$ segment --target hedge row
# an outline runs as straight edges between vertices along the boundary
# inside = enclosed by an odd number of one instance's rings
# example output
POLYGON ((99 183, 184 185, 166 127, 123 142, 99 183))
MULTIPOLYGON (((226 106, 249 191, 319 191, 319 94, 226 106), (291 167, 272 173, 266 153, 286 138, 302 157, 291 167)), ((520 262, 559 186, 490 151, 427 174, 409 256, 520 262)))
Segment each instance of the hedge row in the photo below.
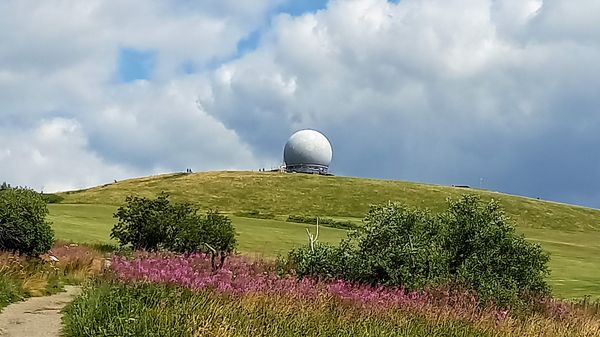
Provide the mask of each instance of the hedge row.
POLYGON ((321 217, 302 215, 288 215, 287 222, 303 223, 316 225, 318 220, 318 224, 327 227, 342 229, 356 229, 360 226, 350 221, 335 220, 331 218, 321 217))

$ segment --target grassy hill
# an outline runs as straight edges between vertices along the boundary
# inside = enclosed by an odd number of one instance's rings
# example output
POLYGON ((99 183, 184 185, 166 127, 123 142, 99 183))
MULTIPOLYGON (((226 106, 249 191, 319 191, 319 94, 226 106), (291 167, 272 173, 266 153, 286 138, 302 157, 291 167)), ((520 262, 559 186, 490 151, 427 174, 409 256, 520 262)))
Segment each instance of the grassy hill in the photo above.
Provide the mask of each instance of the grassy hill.
MULTIPOLYGON (((202 209, 217 208, 230 214, 239 236, 239 252, 274 257, 306 242, 306 225, 284 222, 288 214, 314 215, 348 219, 359 222, 371 204, 396 201, 437 211, 446 208, 446 198, 456 198, 466 193, 479 194, 483 199, 498 199, 517 225, 517 229, 529 240, 539 243, 551 254, 551 283, 556 294, 563 297, 600 296, 600 210, 579 207, 486 191, 397 181, 260 172, 209 172, 190 174, 171 174, 127 180, 84 190, 60 193, 62 203, 50 205, 50 217, 58 238, 81 242, 110 242, 109 233, 115 221, 111 216, 127 195, 154 196, 162 191, 169 193, 174 200, 193 202, 202 209), (239 211, 254 211, 275 214, 274 219, 255 219, 237 216, 239 211)), ((342 230, 322 227, 320 241, 337 243, 346 233, 342 230)))
POLYGON ((395 181, 357 178, 264 172, 209 172, 192 174, 178 173, 127 180, 84 190, 61 193, 64 199, 61 203, 121 205, 127 195, 153 196, 162 191, 169 193, 173 200, 183 200, 193 202, 203 209, 214 208, 229 212, 254 210, 281 215, 300 214, 323 216, 363 218, 369 204, 396 201, 419 207, 427 207, 435 211, 445 208, 447 198, 456 198, 465 193, 475 193, 486 199, 493 198, 500 201, 510 216, 522 227, 537 228, 548 228, 572 231, 600 230, 600 210, 543 201, 481 190, 460 188, 395 181))

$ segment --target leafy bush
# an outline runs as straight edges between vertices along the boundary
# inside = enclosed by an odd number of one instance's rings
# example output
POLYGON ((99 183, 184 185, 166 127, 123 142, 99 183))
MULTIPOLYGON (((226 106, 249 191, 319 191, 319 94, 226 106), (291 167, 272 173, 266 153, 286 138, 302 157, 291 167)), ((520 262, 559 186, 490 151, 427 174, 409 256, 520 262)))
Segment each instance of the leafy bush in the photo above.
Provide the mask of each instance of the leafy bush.
POLYGON ((118 208, 117 212, 113 216, 119 220, 111 232, 111 238, 118 240, 121 246, 131 244, 134 250, 156 250, 164 247, 171 235, 170 231, 174 223, 179 223, 180 219, 180 212, 170 204, 166 194, 161 194, 155 199, 149 199, 144 197, 130 196, 126 196, 126 205, 118 208))
POLYGON ((292 250, 288 255, 287 266, 299 276, 308 276, 320 278, 341 278, 351 281, 372 284, 401 285, 410 289, 416 289, 443 283, 447 278, 447 257, 440 244, 434 239, 438 220, 427 212, 411 209, 401 205, 391 204, 371 207, 365 219, 363 228, 352 233, 337 246, 319 243, 313 247, 306 246, 292 250))
POLYGON ((43 199, 49 204, 60 203, 63 199, 64 201, 64 197, 54 194, 43 193, 42 196, 43 199))
POLYGON ((274 215, 275 214, 262 212, 258 210, 252 210, 248 211, 244 211, 236 212, 235 215, 241 217, 251 218, 264 219, 272 219, 276 216, 274 215))
POLYGON ((359 281, 373 284, 378 283, 393 285, 400 285, 412 289, 417 289, 442 283, 448 278, 447 265, 447 254, 436 239, 437 231, 439 224, 436 218, 428 212, 409 208, 401 205, 391 204, 371 207, 366 215, 364 228, 356 233, 355 238, 357 243, 356 258, 360 263, 361 272, 357 275, 359 281))
POLYGON ((441 215, 442 226, 440 236, 444 250, 451 254, 448 267, 450 274, 454 276, 456 281, 476 291, 483 299, 493 299, 502 304, 508 304, 527 294, 540 294, 545 295, 549 293, 549 288, 545 279, 549 273, 548 266, 549 258, 548 254, 544 253, 539 245, 527 242, 522 236, 517 235, 513 226, 498 203, 494 200, 484 205, 477 196, 467 195, 457 201, 450 202, 448 211, 441 215))
POLYGON ((226 257, 234 251, 236 245, 235 230, 229 218, 212 209, 202 216, 193 205, 186 203, 171 203, 164 192, 155 199, 130 196, 126 197, 126 205, 119 208, 114 215, 118 222, 111 231, 111 237, 118 240, 121 246, 130 245, 136 250, 156 250, 163 249, 181 253, 206 252, 211 254, 214 269, 221 268, 226 257))
POLYGON ((199 216, 195 211, 189 212, 187 217, 176 226, 173 239, 165 246, 170 250, 181 253, 204 252, 210 253, 213 270, 218 269, 222 267, 227 256, 233 252, 236 246, 235 230, 231 221, 228 217, 220 214, 217 211, 211 210, 204 216, 199 216), (215 260, 219 258, 218 262, 215 260))
POLYGON ((277 269, 281 275, 292 272, 299 277, 309 276, 316 279, 348 279, 352 280, 356 279, 350 273, 361 269, 353 266, 348 266, 353 263, 352 255, 348 253, 353 253, 346 244, 350 241, 344 240, 339 246, 335 246, 318 242, 317 241, 313 247, 305 246, 294 249, 289 252, 287 259, 279 259, 277 269))
POLYGON ((354 231, 338 247, 324 244, 301 247, 290 252, 285 263, 286 267, 294 270, 299 277, 308 276, 323 278, 338 278, 365 283, 401 286, 411 289, 421 289, 425 287, 440 285, 455 285, 476 291, 482 301, 493 301, 502 306, 510 306, 525 302, 531 296, 546 295, 550 293, 546 281, 549 257, 538 245, 530 243, 517 234, 497 202, 482 203, 477 196, 468 195, 451 202, 447 211, 439 215, 397 204, 372 206, 365 217, 364 227, 354 231))
POLYGON ((358 225, 350 221, 344 221, 336 220, 331 218, 311 216, 301 215, 288 215, 287 222, 303 223, 316 225, 318 220, 319 225, 324 225, 322 226, 341 229, 355 229, 359 227, 358 225))
POLYGON ((36 192, 32 190, 24 188, 8 188, 0 191, 0 250, 5 250, 33 256, 37 256, 46 252, 51 248, 54 240, 54 234, 49 222, 45 221, 48 213, 47 205, 43 198, 36 192))

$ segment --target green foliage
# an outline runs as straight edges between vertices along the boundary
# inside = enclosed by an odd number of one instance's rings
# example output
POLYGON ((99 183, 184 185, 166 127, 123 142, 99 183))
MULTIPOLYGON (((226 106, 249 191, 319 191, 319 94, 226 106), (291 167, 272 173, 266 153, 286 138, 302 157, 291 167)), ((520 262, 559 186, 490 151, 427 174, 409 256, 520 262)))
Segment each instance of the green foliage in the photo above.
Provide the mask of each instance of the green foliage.
POLYGON ((548 266, 549 256, 543 251, 539 245, 527 242, 522 236, 517 235, 513 226, 498 203, 494 200, 484 204, 475 196, 467 195, 457 201, 450 202, 449 210, 441 215, 443 227, 441 239, 445 251, 450 254, 449 267, 450 274, 455 276, 456 281, 472 289, 476 290, 483 299, 492 299, 502 304, 510 304, 526 294, 549 294, 549 288, 546 282, 546 278, 549 274, 548 266))
POLYGON ((318 279, 355 279, 352 274, 361 269, 355 265, 353 253, 348 244, 349 240, 345 240, 338 246, 317 242, 313 247, 305 246, 291 250, 286 258, 277 260, 277 268, 280 274, 294 273, 299 277, 309 276, 318 279))
POLYGON ((21 300, 26 296, 25 292, 17 281, 7 275, 0 274, 0 310, 9 304, 21 300))
POLYGON ((301 215, 289 215, 287 219, 288 222, 311 224, 316 225, 318 220, 319 225, 324 225, 322 226, 341 229, 355 229, 360 227, 354 223, 350 221, 343 221, 325 217, 321 217, 301 215))
POLYGON ((131 196, 126 197, 126 205, 119 207, 114 216, 118 221, 111 231, 111 238, 118 240, 121 246, 131 244, 134 250, 156 250, 164 247, 171 235, 170 231, 175 223, 179 223, 181 213, 169 203, 168 195, 162 194, 155 199, 151 199, 143 197, 131 196))
POLYGON ((202 252, 211 253, 213 260, 213 269, 221 268, 226 257, 233 252, 236 246, 235 230, 230 219, 217 211, 211 210, 202 216, 195 207, 187 203, 170 203, 168 195, 163 193, 155 199, 132 196, 126 197, 126 205, 120 207, 114 215, 118 222, 111 231, 111 238, 117 239, 121 246, 131 245, 134 250, 156 250, 163 249, 181 253, 202 252))
POLYGON ((270 213, 263 212, 258 210, 251 210, 249 211, 243 211, 235 212, 234 215, 236 216, 249 218, 264 219, 272 219, 276 216, 274 214, 270 213))
MULTIPOLYGON (((177 252, 184 253, 198 252, 200 251, 210 253, 212 258, 212 265, 213 269, 221 269, 227 256, 233 252, 236 246, 235 229, 230 219, 216 211, 212 210, 208 211, 204 216, 198 215, 196 211, 192 209, 187 209, 187 214, 175 227, 173 231, 173 235, 165 245, 167 249, 177 252)), ((189 205, 184 206, 189 208, 189 205)))
POLYGON ((32 190, 24 188, 10 188, 0 191, 0 250, 13 251, 33 256, 37 256, 47 252, 52 246, 54 239, 54 234, 49 222, 45 221, 48 213, 47 205, 44 199, 39 194, 32 190))
POLYGON ((57 194, 52 194, 44 193, 42 194, 41 194, 43 199, 49 204, 52 204, 59 203, 64 200, 64 197, 61 196, 57 194))
POLYGON ((312 247, 306 246, 291 251, 285 263, 286 267, 294 270, 299 277, 308 276, 324 278, 338 278, 365 283, 403 286, 413 290, 438 285, 456 285, 476 291, 483 302, 493 301, 502 306, 512 306, 524 303, 529 297, 550 294, 546 281, 549 257, 539 246, 528 242, 516 234, 513 227, 497 202, 482 203, 477 196, 467 195, 456 201, 451 201, 447 212, 434 216, 428 212, 397 204, 372 206, 366 216, 363 228, 353 232, 338 246, 319 244, 312 247))
POLYGON ((363 229, 357 232, 354 239, 357 243, 356 258, 360 262, 360 270, 358 281, 374 284, 379 283, 393 285, 401 285, 411 289, 415 289, 437 285, 448 279, 447 262, 447 254, 436 239, 439 224, 436 217, 432 216, 429 212, 410 208, 403 205, 390 204, 371 207, 365 218, 365 225, 363 229))
MULTIPOLYGON (((562 298, 580 298, 588 294, 596 299, 600 294, 600 269, 596 268, 600 261, 600 232, 590 231, 571 231, 567 232, 550 229, 518 227, 516 232, 525 234, 526 240, 540 244, 552 257, 549 263, 551 273, 548 281, 554 294, 562 298)), ((244 254, 264 256, 268 258, 276 258, 278 254, 287 254, 290 250, 306 243, 306 226, 277 220, 268 220, 231 216, 232 221, 238 233, 236 236, 238 243, 236 250, 244 254)), ((48 204, 50 212, 49 218, 53 223, 56 239, 79 242, 119 244, 109 239, 111 229, 114 224, 112 216, 116 210, 116 206, 77 204, 48 204)), ((319 242, 336 244, 347 235, 347 231, 322 227, 319 236, 319 242)))

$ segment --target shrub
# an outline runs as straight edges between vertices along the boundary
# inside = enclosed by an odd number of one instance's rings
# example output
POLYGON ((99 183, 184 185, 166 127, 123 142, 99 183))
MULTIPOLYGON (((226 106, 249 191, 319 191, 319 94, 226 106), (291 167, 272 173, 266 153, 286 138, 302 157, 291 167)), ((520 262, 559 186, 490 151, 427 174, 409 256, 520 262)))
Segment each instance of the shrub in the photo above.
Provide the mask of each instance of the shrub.
POLYGON ((117 239, 121 246, 130 245, 136 250, 154 250, 163 249, 181 253, 206 252, 211 254, 214 269, 221 268, 227 256, 233 252, 236 245, 235 230, 229 218, 216 211, 210 210, 204 215, 199 214, 198 209, 187 203, 170 203, 167 195, 163 193, 155 199, 151 199, 131 196, 127 197, 125 206, 120 207, 114 215, 118 222, 111 231, 111 237, 117 239))
POLYGON ((298 277, 302 277, 309 276, 316 279, 343 279, 354 280, 355 278, 351 273, 360 269, 350 265, 354 263, 352 252, 349 245, 349 241, 345 240, 338 246, 316 242, 313 247, 305 246, 294 249, 289 252, 287 259, 278 259, 278 266, 279 274, 284 274, 292 272, 298 277))
POLYGON ((397 204, 372 206, 365 217, 364 227, 352 232, 338 247, 322 244, 295 249, 290 252, 285 263, 286 267, 294 270, 299 277, 308 276, 324 278, 340 278, 363 283, 402 286, 411 290, 440 285, 453 285, 476 291, 482 302, 492 301, 501 306, 513 306, 525 303, 533 296, 544 296, 550 294, 546 281, 549 257, 538 245, 530 243, 517 234, 497 202, 482 203, 477 196, 467 195, 456 201, 449 201, 449 210, 439 215, 397 204))
POLYGON ((63 199, 64 201, 64 197, 54 194, 43 193, 42 196, 45 201, 49 204, 60 203, 63 199))
POLYGON ((118 208, 114 216, 118 221, 111 231, 111 238, 118 240, 121 246, 131 244, 134 249, 155 250, 163 248, 169 237, 173 224, 178 223, 181 209, 174 208, 169 202, 167 194, 161 194, 155 199, 149 199, 144 197, 130 196, 126 196, 126 205, 118 208))
POLYGON ((54 234, 49 222, 45 221, 48 213, 47 204, 39 194, 32 190, 24 188, 8 188, 0 191, 0 250, 5 250, 33 256, 37 256, 46 252, 51 248, 54 240, 54 234))
POLYGON ((364 228, 356 233, 355 240, 357 241, 356 260, 361 261, 358 281, 374 284, 378 283, 392 285, 401 285, 410 289, 416 289, 444 283, 448 276, 447 266, 447 254, 436 239, 437 230, 439 224, 436 218, 426 211, 412 209, 402 205, 388 204, 389 205, 372 206, 366 215, 364 228))
POLYGON ((236 212, 235 215, 241 217, 251 218, 264 219, 272 219, 276 216, 275 215, 271 213, 267 213, 257 210, 252 210, 248 211, 244 211, 236 212))
POLYGON ((440 236, 443 246, 450 256, 448 267, 450 274, 454 276, 457 282, 477 291, 483 300, 494 300, 504 305, 517 301, 521 297, 531 294, 548 295, 549 288, 545 280, 549 273, 548 267, 549 255, 544 253, 539 245, 528 242, 521 236, 517 235, 513 226, 498 203, 494 200, 483 204, 477 196, 467 195, 458 200, 450 202, 448 211, 441 215, 442 225, 440 236))
POLYGON ((358 225, 350 221, 343 221, 325 217, 321 217, 302 215, 288 215, 287 222, 303 223, 316 225, 318 220, 319 225, 327 227, 342 229, 355 229, 359 227, 358 225))
POLYGON ((424 211, 415 210, 401 205, 391 204, 371 207, 364 221, 364 227, 351 233, 339 246, 335 246, 319 243, 313 249, 307 246, 292 250, 288 255, 287 266, 299 276, 308 276, 320 278, 341 278, 351 281, 372 284, 399 285, 411 289, 416 289, 443 283, 447 278, 447 256, 440 245, 435 239, 436 218, 424 211))
POLYGON ((196 211, 190 212, 176 227, 173 239, 166 245, 169 250, 182 253, 205 252, 211 254, 211 259, 213 270, 218 269, 222 267, 227 256, 233 252, 236 246, 235 230, 231 221, 227 216, 221 215, 218 211, 210 210, 203 216, 199 216, 196 211))

